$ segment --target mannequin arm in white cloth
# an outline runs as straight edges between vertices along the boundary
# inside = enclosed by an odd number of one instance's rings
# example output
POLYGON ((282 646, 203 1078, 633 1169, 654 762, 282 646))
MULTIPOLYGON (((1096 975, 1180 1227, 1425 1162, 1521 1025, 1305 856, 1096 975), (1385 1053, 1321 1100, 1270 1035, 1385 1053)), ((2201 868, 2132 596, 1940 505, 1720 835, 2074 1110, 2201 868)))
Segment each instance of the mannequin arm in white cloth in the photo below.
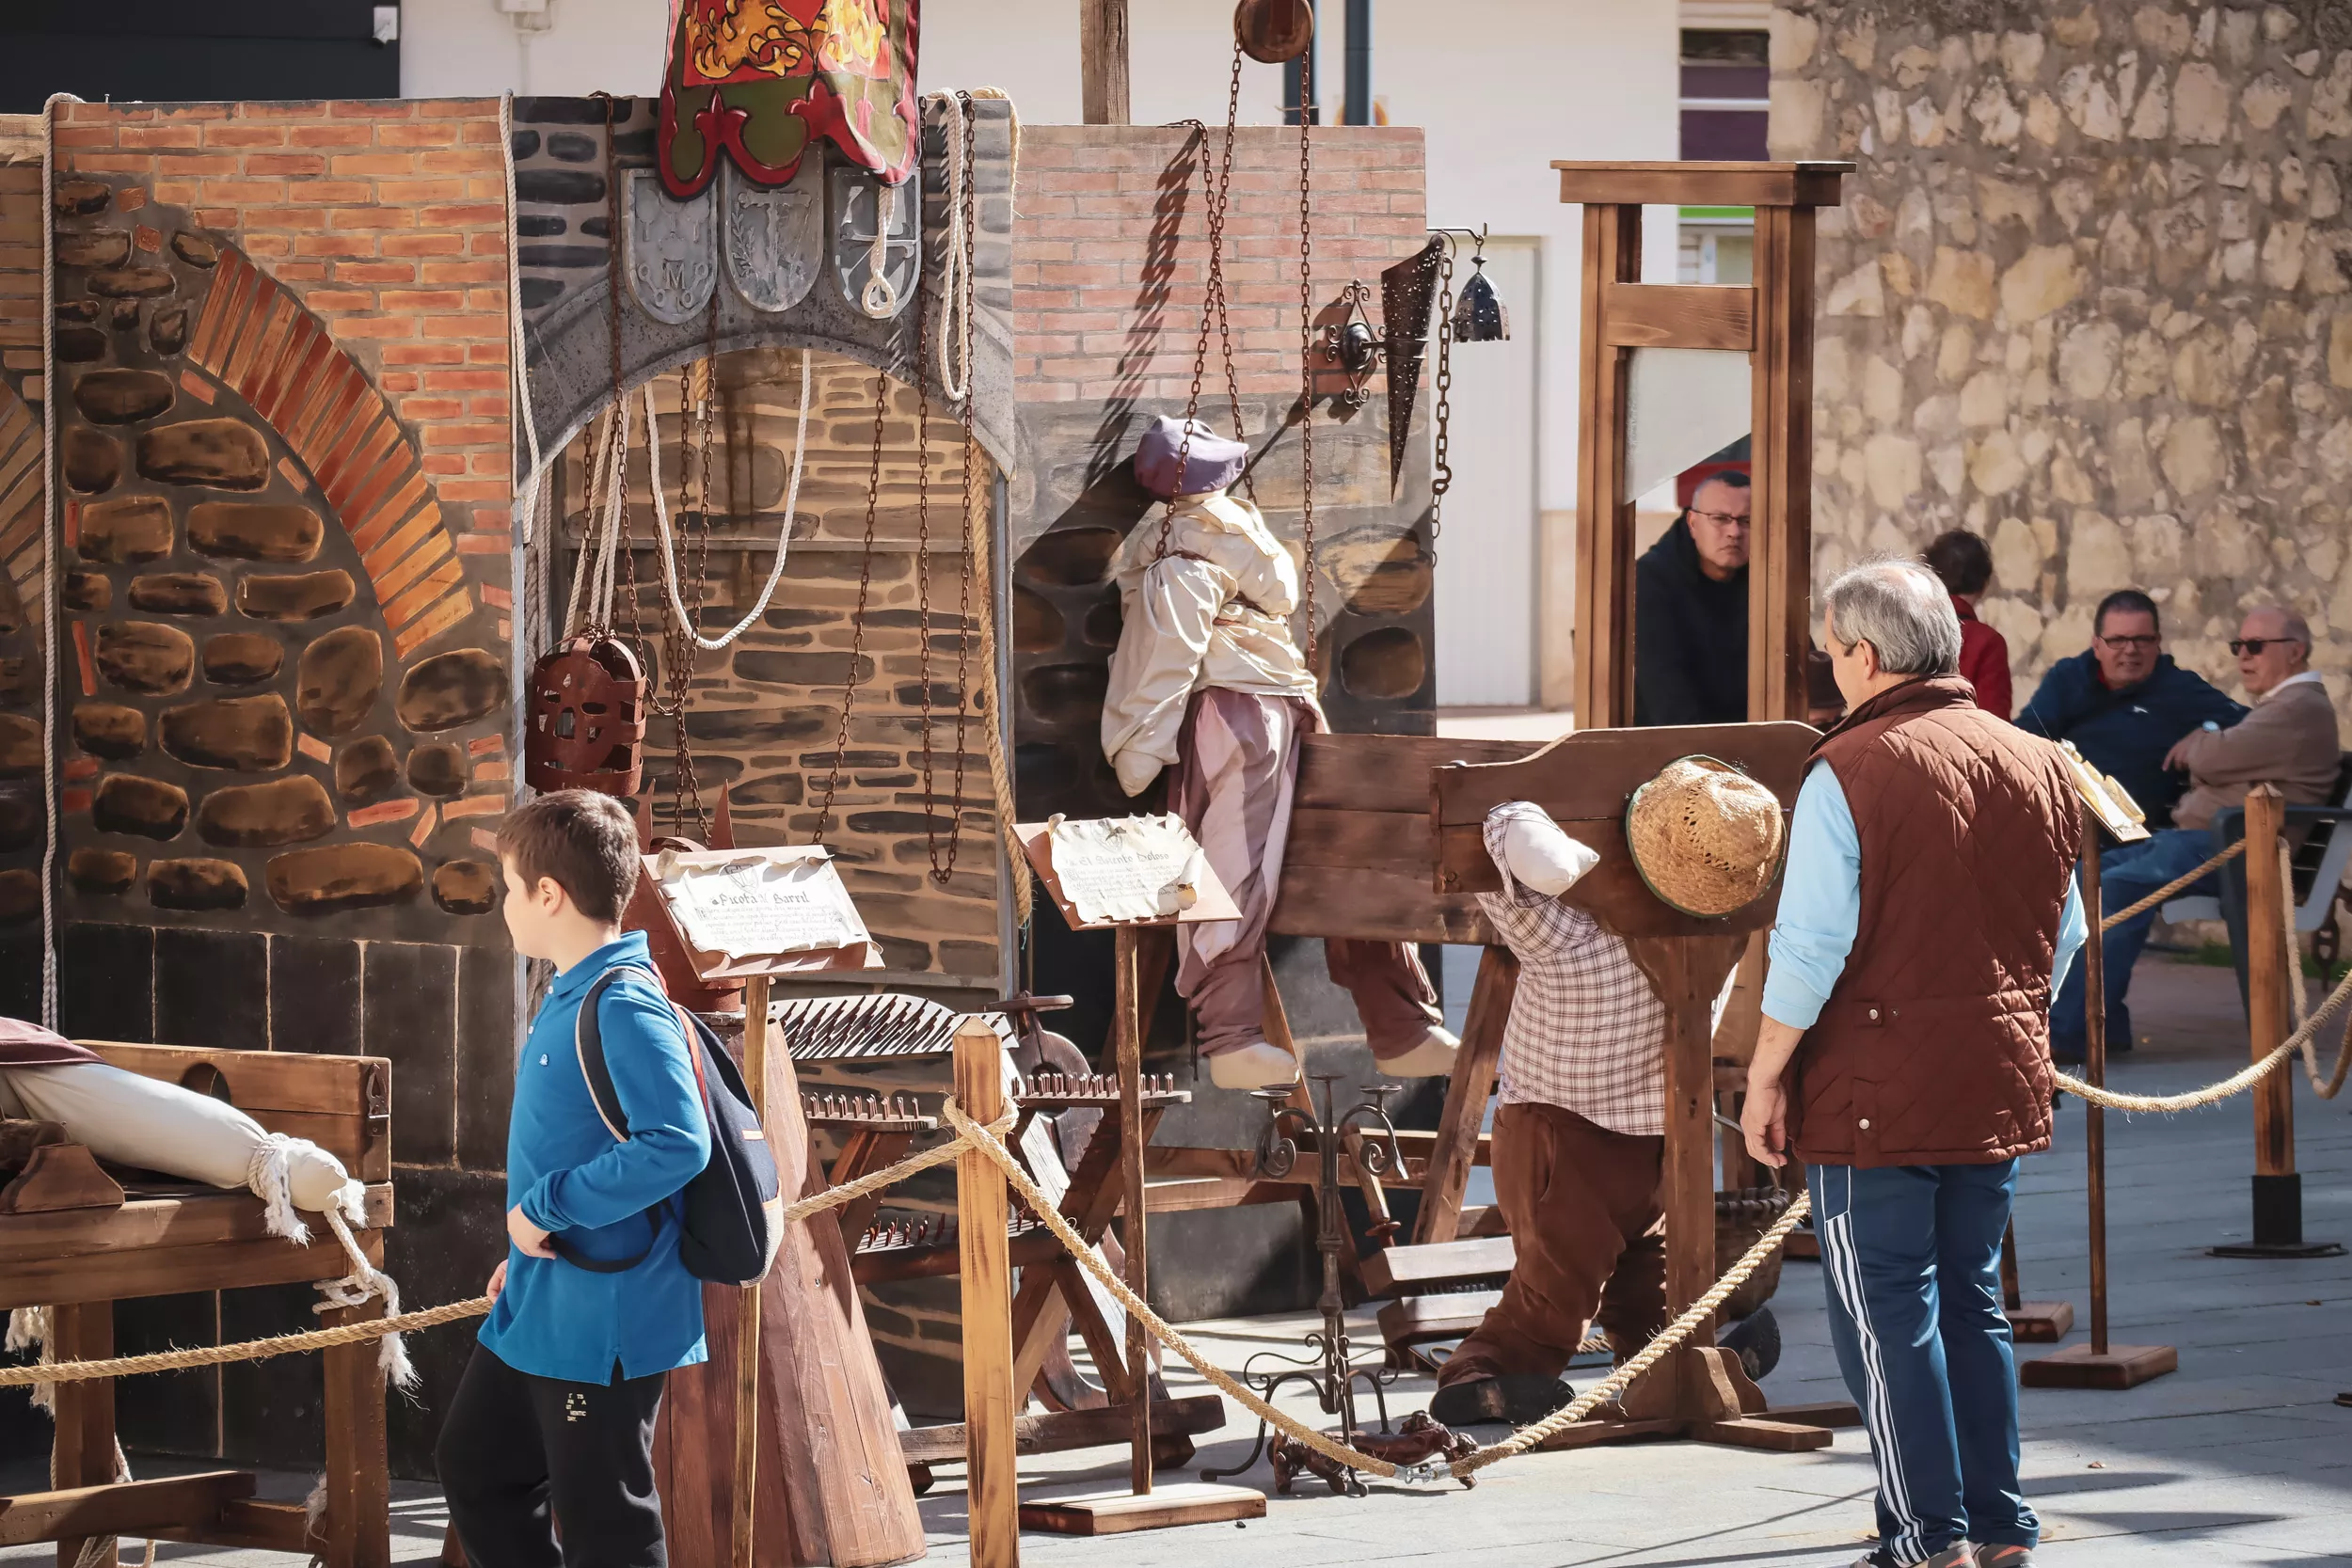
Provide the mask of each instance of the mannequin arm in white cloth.
POLYGON ((1139 794, 1177 754, 1177 741, 1189 698, 1199 680, 1218 611, 1235 591, 1232 578, 1212 562, 1170 554, 1149 566, 1127 602, 1120 642, 1112 659, 1102 716, 1102 746, 1127 795, 1139 794))
POLYGON ((1567 891, 1598 863, 1598 853, 1565 833, 1549 815, 1528 802, 1511 802, 1495 808, 1494 814, 1509 813, 1502 831, 1501 857, 1509 875, 1522 885, 1548 897, 1555 897, 1567 891))
POLYGON ((100 1160, 223 1188, 247 1187, 270 1205, 272 1233, 292 1235, 308 1229, 289 1209, 323 1212, 332 1206, 356 1218, 359 1193, 338 1159, 311 1142, 270 1134, 249 1117, 223 1101, 102 1063, 0 1067, 0 1115, 59 1123, 72 1141, 86 1145, 100 1160))

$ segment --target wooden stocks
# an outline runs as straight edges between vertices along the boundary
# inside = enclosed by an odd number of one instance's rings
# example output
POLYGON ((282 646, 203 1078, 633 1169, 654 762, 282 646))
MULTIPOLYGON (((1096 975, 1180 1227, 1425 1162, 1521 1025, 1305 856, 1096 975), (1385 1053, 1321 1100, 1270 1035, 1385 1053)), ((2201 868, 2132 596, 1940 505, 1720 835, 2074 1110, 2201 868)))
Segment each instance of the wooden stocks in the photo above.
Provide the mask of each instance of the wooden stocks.
MULTIPOLYGON (((1011 1287, 1008 1242, 1008 1194, 1004 1176, 986 1152, 966 1148, 957 1160, 958 1231, 961 1272, 970 1562, 977 1568, 1015 1568, 1020 1559, 1015 1432, 1018 1410, 1012 1378, 1011 1287)), ((1003 1049, 993 1028, 976 1017, 960 1024, 953 1041, 954 1094, 971 1119, 984 1124, 996 1120, 1004 1111, 1003 1049)))
MULTIPOLYGON (((736 1442, 733 1484, 732 1561, 735 1568, 754 1568, 760 1370, 762 1365, 761 1303, 763 1280, 744 1290, 738 1327, 736 1442)), ((754 1115, 765 1125, 767 1062, 771 981, 762 974, 746 979, 744 1034, 741 1067, 754 1115)))

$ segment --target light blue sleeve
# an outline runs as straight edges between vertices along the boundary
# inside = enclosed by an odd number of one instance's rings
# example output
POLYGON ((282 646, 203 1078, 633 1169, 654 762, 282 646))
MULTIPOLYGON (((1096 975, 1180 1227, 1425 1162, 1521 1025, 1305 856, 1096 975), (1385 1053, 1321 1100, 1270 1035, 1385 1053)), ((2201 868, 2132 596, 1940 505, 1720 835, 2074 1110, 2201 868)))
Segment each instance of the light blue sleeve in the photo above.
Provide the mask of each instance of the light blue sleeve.
POLYGON ((2073 963, 2087 941, 2088 927, 2078 879, 2070 877, 2068 896, 2062 912, 2051 986, 2051 994, 2054 999, 2070 972, 2073 963))
POLYGON ((1762 1002, 1764 1015, 1799 1030, 1813 1025, 1841 974, 1857 935, 1860 909, 1860 862, 1858 834, 1849 803, 1833 770, 1825 764, 1814 766, 1802 785, 1794 811, 1776 922, 1770 940, 1770 966, 1762 1002))

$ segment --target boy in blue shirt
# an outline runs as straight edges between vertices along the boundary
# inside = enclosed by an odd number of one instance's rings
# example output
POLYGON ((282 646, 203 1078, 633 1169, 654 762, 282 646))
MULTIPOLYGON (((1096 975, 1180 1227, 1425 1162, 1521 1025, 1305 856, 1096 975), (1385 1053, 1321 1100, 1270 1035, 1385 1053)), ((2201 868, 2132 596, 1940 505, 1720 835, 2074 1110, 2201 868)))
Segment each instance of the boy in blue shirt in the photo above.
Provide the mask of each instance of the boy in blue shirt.
POLYGON ((619 920, 640 872, 635 825, 622 802, 573 789, 540 796, 507 817, 498 843, 506 889, 503 912, 518 954, 552 961, 558 970, 518 1060, 507 1153, 509 1255, 487 1284, 494 1305, 445 1420, 436 1457, 452 1519, 473 1568, 666 1568, 667 1559, 651 1455, 652 1433, 667 1372, 706 1359, 701 1285, 679 1261, 680 1223, 672 1199, 708 1162, 707 1115, 684 1027, 652 967, 644 934, 620 932, 619 920), (588 1088, 577 1040, 578 1009, 606 974, 596 1015, 603 1054, 629 1132, 625 1140, 603 1119, 588 1088), (606 1273, 559 1258, 555 1243, 573 1258, 635 1264, 606 1273))

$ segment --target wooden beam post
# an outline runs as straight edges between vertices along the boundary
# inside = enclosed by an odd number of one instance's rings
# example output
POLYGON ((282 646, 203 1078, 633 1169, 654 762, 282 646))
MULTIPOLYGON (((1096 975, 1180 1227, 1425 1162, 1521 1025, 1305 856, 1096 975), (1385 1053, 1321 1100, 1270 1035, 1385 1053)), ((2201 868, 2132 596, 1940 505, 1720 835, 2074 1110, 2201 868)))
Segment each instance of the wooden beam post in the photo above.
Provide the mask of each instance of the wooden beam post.
MULTIPOLYGON (((390 1561, 388 1430, 385 1384, 378 1341, 364 1341, 324 1351, 326 1508, 324 1522, 326 1540, 321 1557, 327 1568, 388 1568, 390 1561)), ((331 1310, 322 1315, 322 1325, 331 1327, 385 1315, 383 1302, 373 1301, 362 1307, 331 1310)))
MULTIPOLYGON (((753 1568, 754 1539, 757 1531, 759 1495, 759 1368, 762 1361, 759 1339, 759 1298, 765 1280, 744 1291, 741 1314, 735 1320, 735 1471, 732 1496, 735 1507, 731 1554, 735 1568, 753 1568)), ((752 1114, 764 1124, 768 1118, 768 975, 756 974, 743 982, 743 1085, 752 1096, 752 1114)))
POLYGON ((1574 709, 1579 729, 1628 726, 1632 722, 1632 562, 1634 530, 1633 498, 1623 495, 1626 445, 1629 352, 1607 341, 1605 284, 1635 281, 1640 275, 1641 207, 1611 203, 1584 207, 1580 392, 1583 413, 1580 422, 1574 640, 1574 709))
POLYGON ((1079 0, 1083 122, 1089 124, 1127 124, 1131 122, 1129 0, 1079 0))
POLYGON ((1805 653, 1809 643, 1811 568, 1810 531, 1814 267, 1814 211, 1811 207, 1758 206, 1756 210, 1755 260, 1756 309, 1751 451, 1752 507, 1750 591, 1749 718, 1755 721, 1806 719, 1805 653))
MULTIPOLYGON (((2284 823, 2284 798, 2275 785, 2260 784, 2249 791, 2245 804, 2249 1045, 2254 1059, 2268 1054, 2289 1032, 2291 1016, 2287 988, 2295 955, 2288 951, 2280 911, 2284 895, 2279 852, 2284 823)), ((2296 1173, 2291 1073, 2274 1072, 2253 1089, 2256 1180, 2292 1178, 2296 1173)), ((2300 1240, 2299 1233, 2292 1237, 2260 1235, 2264 1206, 2257 1197, 2257 1242, 2300 1240)))
MULTIPOLYGON (((2299 947, 2287 932, 2282 910, 2291 894, 2280 851, 2284 841, 2286 802, 2276 785, 2265 784, 2249 789, 2245 803, 2245 836, 2247 1003, 2251 1057, 2258 1061, 2270 1053, 2292 1029, 2289 986, 2301 986, 2299 947)), ((2256 1164, 2251 1180, 2252 1221, 2249 1241, 2219 1244, 2209 1250, 2219 1257, 2307 1258, 2342 1255, 2341 1243, 2305 1240, 2294 1138, 2293 1069, 2271 1073, 2252 1089, 2256 1164)))
MULTIPOLYGON (((1019 1511, 1015 1429, 1020 1405, 1013 1382, 1011 1325, 1011 1275, 1008 1251, 1008 1191, 1004 1175, 985 1152, 966 1148, 957 1159, 958 1235, 961 1291, 963 1375, 970 1560, 975 1568, 1017 1568, 1019 1560, 1019 1511)), ((960 1023, 953 1040, 954 1090, 958 1102, 976 1122, 991 1123, 1004 1113, 1002 1046, 992 1027, 977 1017, 960 1023)))
MULTIPOLYGON (((111 1483, 115 1479, 115 1383, 111 1380, 92 1380, 55 1385, 52 1486, 68 1490, 111 1483)), ((51 1346, 57 1360, 106 1359, 113 1354, 113 1303, 103 1301, 81 1305, 62 1305, 52 1307, 51 1346)), ((114 1568, 119 1560, 114 1544, 83 1559, 85 1541, 77 1538, 57 1543, 58 1568, 114 1568)))
MULTIPOLYGON (((2018 1366, 2019 1381, 2026 1386, 2124 1389, 2177 1370, 2177 1351, 2171 1346, 2110 1344, 2108 1338, 2108 1275, 2106 1250, 2106 1194, 2103 1108, 2095 1103, 2085 1104, 2085 1147, 2087 1163, 2090 1307, 2090 1340, 2018 1366)), ((2085 945, 2077 958, 2085 967, 2086 1042, 2084 1083, 2103 1086, 2106 1052, 2101 832, 2094 812, 2083 806, 2083 843, 2080 877, 2081 898, 2089 929, 2085 945)))
MULTIPOLYGON (((1126 1285, 1139 1297, 1147 1297, 1148 1252, 1140 1058, 1142 1049, 1138 962, 1138 933, 1134 927, 1120 926, 1115 933, 1115 1054, 1120 1099, 1122 1208, 1126 1285)), ((1125 1344, 1132 1401, 1131 1492, 1139 1497, 1152 1489, 1150 1339, 1139 1319, 1128 1313, 1125 1344)))

